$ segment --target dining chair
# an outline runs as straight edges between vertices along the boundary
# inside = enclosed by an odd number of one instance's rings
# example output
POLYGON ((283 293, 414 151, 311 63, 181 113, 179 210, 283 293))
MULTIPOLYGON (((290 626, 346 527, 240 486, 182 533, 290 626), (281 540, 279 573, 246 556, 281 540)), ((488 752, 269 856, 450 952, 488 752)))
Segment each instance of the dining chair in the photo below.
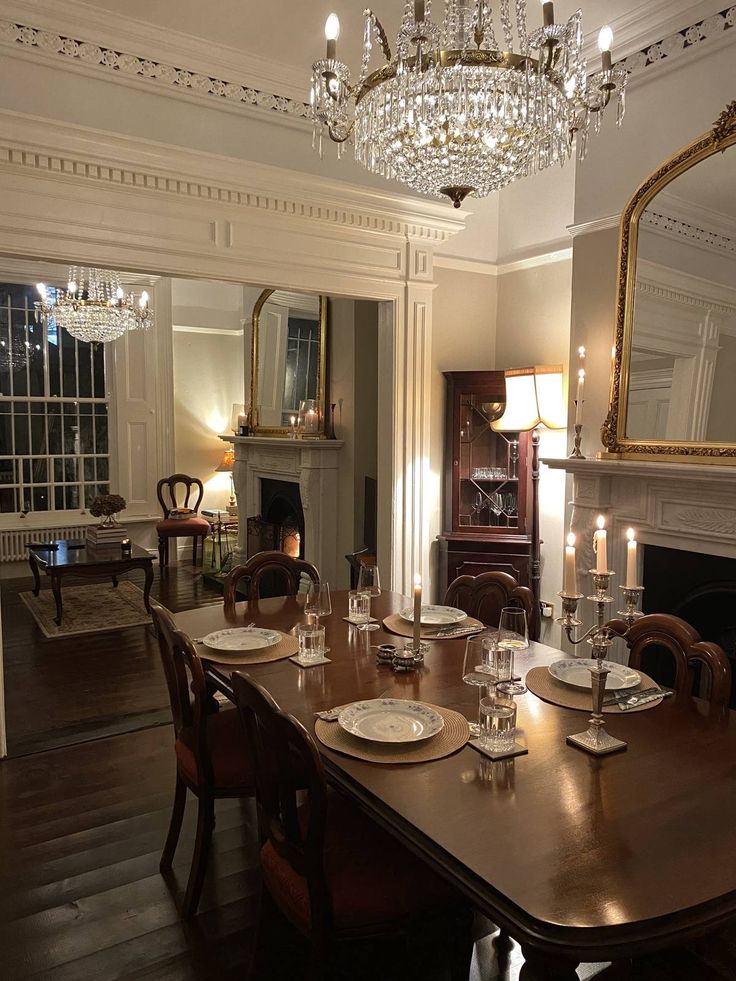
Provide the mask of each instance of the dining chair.
POLYGON ((328 790, 320 755, 314 740, 299 721, 280 710, 268 693, 251 678, 238 672, 233 675, 234 696, 254 753, 262 880, 260 931, 264 926, 270 901, 310 943, 309 980, 333 978, 338 945, 349 940, 384 937, 402 938, 408 952, 409 939, 438 931, 450 955, 450 975, 453 981, 467 981, 472 953, 472 916, 453 890, 404 847, 337 792, 328 790))
POLYGON ((260 596, 260 587, 264 576, 276 576, 284 585, 284 592, 280 595, 294 595, 298 593, 302 573, 306 574, 312 581, 318 583, 320 578, 317 568, 305 560, 292 557, 278 550, 258 552, 244 564, 233 569, 226 578, 224 585, 224 602, 226 607, 233 606, 238 598, 237 585, 245 579, 246 595, 248 600, 258 600, 260 596))
POLYGON ((193 856, 182 907, 183 917, 191 917, 197 910, 206 871, 215 819, 215 800, 222 798, 253 797, 255 792, 252 760, 238 711, 233 709, 210 713, 206 711, 207 691, 203 667, 190 638, 176 628, 169 612, 157 603, 152 603, 152 613, 169 693, 174 727, 174 748, 176 759, 176 779, 174 800, 170 824, 160 863, 161 873, 170 872, 179 839, 188 789, 198 800, 198 815, 193 856))
POLYGON ((625 640, 629 649, 629 665, 636 670, 649 670, 649 663, 655 655, 665 652, 674 659, 675 677, 673 686, 677 692, 692 693, 694 684, 694 670, 697 665, 704 665, 710 678, 709 697, 711 704, 717 707, 728 706, 731 696, 731 665, 725 652, 718 644, 702 641, 696 630, 684 620, 669 614, 649 614, 637 619, 630 628, 624 620, 611 620, 607 626, 625 640))
POLYGON ((169 564, 169 540, 181 537, 192 537, 192 560, 196 565, 197 557, 197 542, 211 534, 211 527, 208 521, 197 514, 204 493, 203 482, 199 479, 179 472, 168 477, 161 478, 157 483, 157 497, 163 513, 163 519, 156 524, 158 539, 159 564, 162 569, 169 564), (170 517, 171 513, 181 508, 190 512, 184 517, 170 517), (180 491, 183 487, 183 500, 180 500, 180 491))
POLYGON ((501 571, 489 571, 476 576, 464 575, 457 578, 450 584, 445 595, 444 604, 462 609, 468 616, 472 616, 489 626, 497 626, 503 607, 514 606, 522 608, 526 611, 530 640, 539 640, 541 628, 541 619, 538 605, 531 590, 527 587, 520 585, 514 577, 501 571))

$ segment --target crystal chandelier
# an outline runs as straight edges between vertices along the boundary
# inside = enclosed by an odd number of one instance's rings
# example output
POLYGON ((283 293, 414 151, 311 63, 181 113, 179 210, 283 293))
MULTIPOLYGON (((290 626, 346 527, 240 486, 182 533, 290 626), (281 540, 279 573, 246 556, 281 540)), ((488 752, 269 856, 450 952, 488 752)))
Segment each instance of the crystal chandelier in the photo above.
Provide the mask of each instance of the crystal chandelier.
POLYGON ((127 331, 152 326, 153 316, 149 308, 149 296, 144 290, 137 301, 132 293, 126 293, 121 284, 119 274, 110 270, 81 267, 71 267, 66 291, 57 290, 55 298, 50 296, 43 282, 37 285, 42 300, 35 303, 37 319, 53 317, 57 325, 66 329, 69 334, 81 341, 96 344, 115 340, 127 331))
POLYGON ((338 17, 332 13, 326 22, 327 56, 313 65, 310 97, 316 147, 321 151, 324 130, 341 151, 348 139, 354 139, 356 160, 373 173, 398 180, 424 194, 449 197, 457 208, 468 194, 483 197, 519 179, 570 158, 577 133, 580 159, 585 157, 589 127, 599 130, 602 115, 614 95, 618 103, 617 122, 622 123, 627 70, 611 61, 612 30, 605 26, 600 33, 601 68, 589 76, 583 49, 582 13, 578 10, 565 24, 555 24, 553 2, 542 2, 543 26, 528 30, 526 0, 446 0, 442 24, 431 19, 432 0, 407 0, 393 55, 382 24, 371 10, 365 11, 362 63, 357 85, 352 84, 349 68, 337 59, 338 17), (385 62, 378 70, 369 71, 374 43, 380 46, 385 62))

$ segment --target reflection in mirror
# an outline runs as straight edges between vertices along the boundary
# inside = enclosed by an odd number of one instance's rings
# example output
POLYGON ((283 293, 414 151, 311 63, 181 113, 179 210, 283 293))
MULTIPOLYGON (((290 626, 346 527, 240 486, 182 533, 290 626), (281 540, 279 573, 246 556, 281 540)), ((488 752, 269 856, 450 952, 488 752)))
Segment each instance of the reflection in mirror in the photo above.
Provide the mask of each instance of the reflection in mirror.
POLYGON ((307 399, 315 399, 323 411, 323 385, 324 301, 319 296, 281 290, 262 292, 253 314, 255 379, 257 383, 253 393, 253 406, 257 409, 259 429, 289 428, 298 414, 300 403, 307 399))
POLYGON ((641 216, 639 224, 626 425, 626 436, 631 439, 705 443, 736 443, 736 414, 733 410, 733 393, 736 380, 736 148, 706 158, 672 180, 651 200, 641 216))

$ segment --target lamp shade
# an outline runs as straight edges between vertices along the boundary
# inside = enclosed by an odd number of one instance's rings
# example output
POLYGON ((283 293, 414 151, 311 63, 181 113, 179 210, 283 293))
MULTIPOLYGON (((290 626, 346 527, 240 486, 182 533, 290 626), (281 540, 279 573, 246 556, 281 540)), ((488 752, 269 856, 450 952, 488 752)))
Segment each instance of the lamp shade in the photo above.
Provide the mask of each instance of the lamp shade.
POLYGON ((234 450, 230 448, 224 451, 223 457, 219 465, 215 468, 215 472, 232 472, 234 463, 234 450))
POLYGON ((505 374, 506 390, 506 408, 503 415, 490 425, 493 430, 499 432, 515 432, 530 431, 541 425, 551 429, 561 429, 566 427, 566 409, 563 398, 562 386, 563 368, 559 366, 538 366, 507 370, 505 374))

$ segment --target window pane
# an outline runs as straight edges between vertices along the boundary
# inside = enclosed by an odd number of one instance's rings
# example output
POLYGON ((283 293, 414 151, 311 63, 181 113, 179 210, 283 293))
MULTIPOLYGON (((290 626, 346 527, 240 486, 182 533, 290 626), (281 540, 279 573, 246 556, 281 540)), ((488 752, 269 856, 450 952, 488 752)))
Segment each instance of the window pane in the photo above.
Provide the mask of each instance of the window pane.
POLYGON ((55 458, 53 462, 54 476, 54 483, 62 483, 64 479, 64 468, 63 459, 59 458, 55 458))
POLYGON ((45 404, 36 403, 31 406, 32 413, 31 418, 31 427, 32 453, 40 455, 46 455, 47 451, 45 404))
POLYGON ((0 460, 0 486, 7 485, 12 485, 14 482, 15 472, 14 461, 10 460, 0 460))
POLYGON ((66 397, 73 397, 77 395, 76 374, 76 366, 75 362, 76 354, 76 341, 67 331, 62 329, 60 332, 60 336, 62 351, 62 379, 63 395, 66 397))
POLYGON ((1 411, 5 408, 10 409, 9 405, 5 406, 0 406, 0 456, 10 456, 13 454, 12 438, 12 422, 10 414, 1 411))
POLYGON ((54 492, 54 506, 55 510, 64 510, 65 504, 64 488, 56 486, 54 492))
POLYGON ((46 511, 50 509, 49 494, 49 488, 45 486, 43 487, 34 487, 32 496, 33 508, 34 511, 46 511))
POLYGON ((61 379, 60 358, 58 338, 56 323, 51 317, 46 325, 47 333, 47 350, 49 369, 49 395, 61 396, 61 379))
POLYGON ((9 345, 10 341, 9 326, 9 321, 10 315, 7 308, 0 307, 0 394, 7 395, 11 395, 10 386, 10 378, 9 345))
POLYGON ((78 486, 67 486, 65 489, 65 506, 67 510, 78 510, 80 506, 79 503, 79 490, 78 486))
POLYGON ((15 500, 15 494, 14 490, 0 488, 0 513, 12 513, 16 511, 15 500))
POLYGON ((95 469, 94 458, 88 457, 84 459, 84 481, 95 481, 95 469))
POLYGON ((78 465, 78 461, 75 459, 66 458, 64 461, 64 480, 68 483, 75 483, 79 481, 78 465))
POLYGON ((92 406, 87 405, 80 407, 80 445, 81 453, 86 454, 94 453, 93 417, 91 416, 92 406))
POLYGON ((94 396, 98 398, 104 398, 106 394, 105 389, 105 356, 104 351, 105 345, 99 344, 93 353, 94 371, 94 396))
POLYGON ((96 434, 97 452, 101 454, 108 454, 108 434, 107 411, 107 406, 95 406, 96 411, 95 420, 96 434))
POLYGON ((43 341, 43 324, 36 324, 31 317, 28 323, 28 344, 30 376, 30 395, 34 397, 41 397, 45 396, 43 341))
POLYGON ((31 462, 31 468, 32 482, 35 484, 46 483, 48 479, 48 470, 47 461, 44 459, 36 459, 31 462))
POLYGON ((107 457, 97 457, 97 479, 107 481, 109 478, 109 461, 107 457))
POLYGON ((25 406, 20 410, 19 404, 15 402, 15 417, 14 421, 15 437, 15 454, 28 454, 30 449, 29 444, 29 433, 28 418, 25 412, 25 406))
POLYGON ((28 395, 27 372, 28 351, 26 342, 25 317, 23 311, 11 310, 10 353, 13 391, 14 395, 28 395))
POLYGON ((62 453, 62 435, 61 412, 61 407, 58 405, 48 404, 48 452, 51 454, 58 454, 62 453))

